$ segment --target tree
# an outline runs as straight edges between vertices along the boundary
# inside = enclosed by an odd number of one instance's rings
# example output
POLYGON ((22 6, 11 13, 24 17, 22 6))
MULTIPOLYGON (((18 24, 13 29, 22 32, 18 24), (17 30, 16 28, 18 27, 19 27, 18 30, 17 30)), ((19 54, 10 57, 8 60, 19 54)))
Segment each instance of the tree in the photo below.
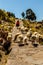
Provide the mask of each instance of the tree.
POLYGON ((36 16, 34 12, 30 9, 27 9, 26 12, 26 18, 30 20, 36 20, 36 16))
POLYGON ((21 14, 24 19, 25 17, 25 13, 23 11, 21 14))
POLYGON ((10 16, 15 17, 15 14, 13 13, 10 14, 12 15, 10 16))
POLYGON ((15 17, 15 14, 10 12, 7 12, 8 16, 11 17, 9 16, 15 17))

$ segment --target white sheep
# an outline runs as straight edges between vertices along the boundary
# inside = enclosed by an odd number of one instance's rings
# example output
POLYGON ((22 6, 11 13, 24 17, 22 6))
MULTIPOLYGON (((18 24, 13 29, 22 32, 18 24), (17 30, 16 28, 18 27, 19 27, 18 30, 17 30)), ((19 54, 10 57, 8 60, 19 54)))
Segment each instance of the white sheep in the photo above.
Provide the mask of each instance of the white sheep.
POLYGON ((28 38, 29 41, 32 34, 32 30, 30 29, 27 33, 26 35, 28 38))
POLYGON ((12 33, 8 33, 7 40, 11 41, 12 39, 12 33))
POLYGON ((22 34, 25 34, 24 26, 22 26, 21 29, 22 34))
POLYGON ((17 41, 17 37, 21 34, 19 33, 17 33, 14 37, 14 42, 17 41))
POLYGON ((28 28, 26 27, 25 26, 24 30, 27 34, 28 31, 28 28))
POLYGON ((18 37, 18 41, 21 42, 23 41, 23 35, 21 33, 18 37))
POLYGON ((39 41, 39 37, 41 36, 38 32, 34 32, 32 36, 33 37, 37 38, 34 40, 39 41))
POLYGON ((38 32, 34 32, 32 36, 31 37, 32 43, 35 47, 36 46, 39 44, 39 40, 40 34, 38 32))
POLYGON ((23 39, 23 43, 27 45, 28 45, 28 39, 26 35, 23 39))
POLYGON ((21 35, 23 34, 19 35, 17 39, 18 39, 18 43, 20 47, 21 46, 24 45, 23 40, 23 35, 21 35))

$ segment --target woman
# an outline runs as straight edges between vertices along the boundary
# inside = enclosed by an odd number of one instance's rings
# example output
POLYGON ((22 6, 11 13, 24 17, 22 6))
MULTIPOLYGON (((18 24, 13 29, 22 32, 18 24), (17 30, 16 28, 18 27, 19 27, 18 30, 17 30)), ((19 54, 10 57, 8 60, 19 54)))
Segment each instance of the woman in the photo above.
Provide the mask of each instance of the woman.
POLYGON ((16 23, 16 27, 19 27, 20 23, 19 24, 19 19, 16 23))

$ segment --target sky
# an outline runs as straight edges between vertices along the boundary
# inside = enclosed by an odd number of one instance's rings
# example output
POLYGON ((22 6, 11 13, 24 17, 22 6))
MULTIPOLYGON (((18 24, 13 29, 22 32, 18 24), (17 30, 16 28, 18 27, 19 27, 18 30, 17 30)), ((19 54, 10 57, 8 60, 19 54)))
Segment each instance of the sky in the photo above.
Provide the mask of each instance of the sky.
POLYGON ((19 18, 23 17, 21 15, 22 12, 26 12, 26 10, 31 8, 33 10, 37 17, 37 20, 42 20, 43 18, 43 0, 0 0, 0 9, 3 9, 7 11, 15 13, 15 16, 19 18))

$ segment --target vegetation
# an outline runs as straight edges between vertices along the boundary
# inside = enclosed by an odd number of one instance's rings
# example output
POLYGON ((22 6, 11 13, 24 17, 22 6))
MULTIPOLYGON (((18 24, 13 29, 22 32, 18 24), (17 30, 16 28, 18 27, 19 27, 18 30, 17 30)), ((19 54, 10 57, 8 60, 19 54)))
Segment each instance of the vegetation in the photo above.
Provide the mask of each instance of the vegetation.
POLYGON ((36 14, 31 10, 33 9, 27 9, 26 12, 26 16, 24 12, 22 12, 22 17, 27 19, 30 20, 36 20, 36 14))
MULTIPOLYGON (((3 40, 3 38, 6 39, 8 35, 6 35, 10 32, 11 34, 12 31, 13 26, 14 28, 16 18, 18 21, 20 19, 17 19, 14 14, 10 12, 6 12, 5 10, 1 10, 0 8, 0 32, 1 30, 0 34, 2 35, 0 35, 2 38, 3 40)), ((23 14, 21 14, 24 19, 21 19, 22 23, 23 21, 23 26, 28 28, 29 30, 31 28, 34 33, 35 31, 41 34, 42 36, 43 34, 43 19, 42 22, 33 21, 35 22, 29 21, 31 20, 36 20, 36 16, 34 12, 30 9, 27 9, 26 12, 26 16, 24 12, 21 13, 23 14), (26 19, 25 20, 25 18, 26 18, 26 19)), ((6 60, 4 65, 5 65, 7 61, 8 55, 4 56, 5 59, 6 60)), ((43 45, 43 40, 41 38, 42 41, 39 43, 43 45)), ((7 40, 5 44, 9 42, 7 40)), ((6 44, 5 47, 7 46, 6 44)), ((2 55, 3 55, 3 54, 2 53, 2 55)), ((4 60, 4 59, 3 58, 3 60, 4 60)))
POLYGON ((10 22, 14 22, 15 20, 15 14, 14 14, 10 12, 6 12, 5 10, 1 10, 0 8, 0 20, 4 20, 10 22))
POLYGON ((29 20, 24 20, 23 18, 23 24, 26 28, 27 26, 29 30, 31 28, 34 33, 35 31, 38 32, 43 35, 43 24, 42 26, 43 22, 34 22, 36 21, 32 22, 29 20))
POLYGON ((0 8, 0 29, 3 28, 6 32, 6 30, 10 32, 11 32, 11 30, 13 27, 15 23, 15 14, 14 14, 10 12, 6 12, 5 10, 1 10, 0 8))
MULTIPOLYGON (((28 9, 26 10, 26 14, 23 12, 21 14, 23 18, 27 18, 22 20, 23 21, 23 25, 29 28, 32 28, 33 31, 36 31, 40 33, 43 34, 43 19, 42 22, 37 22, 37 21, 31 22, 30 20, 36 20, 36 16, 35 13, 31 9, 28 9), (26 19, 28 19, 27 21, 26 19)), ((5 30, 12 31, 10 29, 14 26, 15 23, 15 20, 16 20, 15 14, 10 12, 6 12, 5 10, 2 10, 0 9, 0 28, 2 28, 2 25, 3 25, 5 30), (10 28, 10 27, 12 27, 10 28), (3 22, 3 23, 2 23, 3 22), (2 24, 1 23, 2 23, 2 24)))
POLYGON ((34 12, 30 9, 27 9, 26 12, 26 18, 30 20, 36 20, 36 16, 34 12))
POLYGON ((22 14, 21 14, 24 19, 25 17, 25 13, 23 11, 22 14))

